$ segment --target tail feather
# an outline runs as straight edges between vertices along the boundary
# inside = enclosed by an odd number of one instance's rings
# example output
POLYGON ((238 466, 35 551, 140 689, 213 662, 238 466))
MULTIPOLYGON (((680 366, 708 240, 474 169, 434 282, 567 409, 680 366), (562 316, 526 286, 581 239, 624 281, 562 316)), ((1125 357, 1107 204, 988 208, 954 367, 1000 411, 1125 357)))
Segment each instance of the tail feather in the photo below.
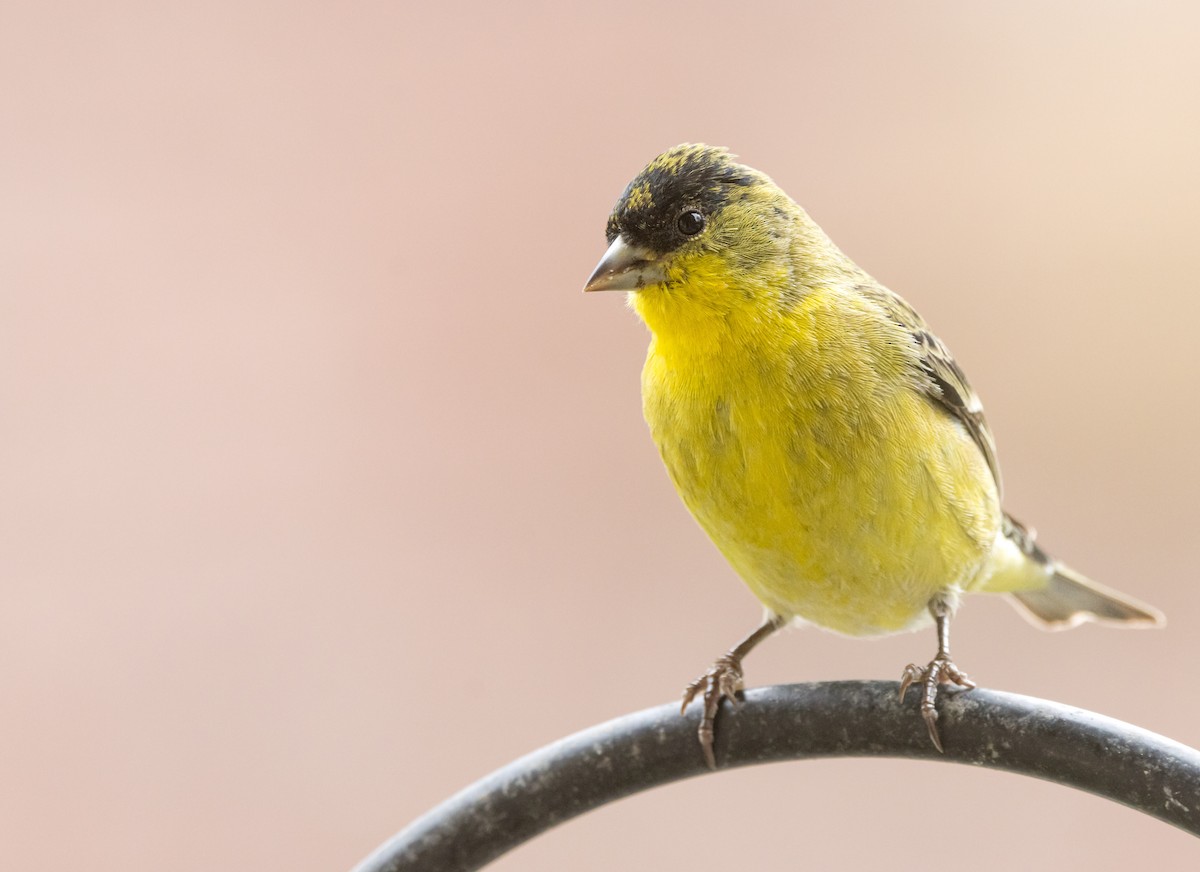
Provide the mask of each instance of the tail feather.
POLYGON ((1014 592, 1012 596, 1025 615, 1038 625, 1053 630, 1070 628, 1089 620, 1131 627, 1161 626, 1165 624, 1165 617, 1160 611, 1129 596, 1098 584, 1066 567, 1055 564, 1049 583, 1043 588, 1014 592))
POLYGON ((1011 596, 1021 612, 1036 625, 1049 630, 1068 629, 1088 620, 1130 627, 1164 626, 1166 618, 1159 610, 1134 598, 1093 581, 1050 558, 1035 542, 1036 534, 1006 514, 1003 534, 1034 564, 1050 576, 1047 584, 1026 589, 1012 590, 1011 596))

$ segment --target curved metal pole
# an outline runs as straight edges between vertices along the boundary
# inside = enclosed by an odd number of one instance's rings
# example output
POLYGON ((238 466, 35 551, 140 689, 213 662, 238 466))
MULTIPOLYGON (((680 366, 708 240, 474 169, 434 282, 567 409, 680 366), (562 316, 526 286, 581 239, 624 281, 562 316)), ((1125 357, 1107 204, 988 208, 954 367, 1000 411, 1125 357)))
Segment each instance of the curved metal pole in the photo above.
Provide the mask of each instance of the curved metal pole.
MULTIPOLYGON (((939 754, 930 742, 913 695, 901 705, 894 682, 841 681, 750 689, 740 711, 725 705, 717 721, 716 754, 722 769, 785 760, 851 756, 896 757, 947 761, 1010 771, 1082 789, 1119 802, 1200 836, 1200 752, 1140 728, 1084 710, 1034 698, 983 689, 947 696, 938 703, 946 754, 939 754)), ((476 869, 545 830, 610 801, 671 781, 708 773, 695 737, 696 710, 681 718, 676 704, 667 704, 597 725, 525 756, 468 787, 397 834, 357 867, 356 872, 465 872, 476 869)))

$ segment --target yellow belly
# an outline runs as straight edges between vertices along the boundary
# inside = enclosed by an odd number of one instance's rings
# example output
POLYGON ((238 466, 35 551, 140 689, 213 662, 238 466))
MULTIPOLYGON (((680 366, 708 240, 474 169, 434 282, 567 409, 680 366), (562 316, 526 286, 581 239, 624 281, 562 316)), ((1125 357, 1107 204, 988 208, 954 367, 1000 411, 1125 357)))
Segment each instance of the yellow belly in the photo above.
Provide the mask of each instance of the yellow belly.
POLYGON ((928 600, 939 593, 968 589, 979 577, 996 538, 1000 515, 995 487, 982 457, 962 427, 911 388, 871 380, 868 367, 858 378, 826 372, 807 380, 789 356, 787 364, 760 356, 730 367, 713 358, 702 365, 675 358, 654 341, 643 374, 644 414, 671 477, 689 510, 755 594, 773 612, 851 635, 876 635, 906 630, 926 620, 928 600))

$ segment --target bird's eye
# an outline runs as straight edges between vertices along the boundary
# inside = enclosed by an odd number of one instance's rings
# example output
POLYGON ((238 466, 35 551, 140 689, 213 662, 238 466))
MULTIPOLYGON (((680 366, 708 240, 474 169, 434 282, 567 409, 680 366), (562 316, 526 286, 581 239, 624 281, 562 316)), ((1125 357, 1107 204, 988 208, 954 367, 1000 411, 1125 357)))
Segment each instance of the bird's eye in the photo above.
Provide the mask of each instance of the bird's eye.
POLYGON ((686 236, 693 236, 700 232, 705 226, 705 218, 701 212, 693 210, 689 210, 682 213, 678 218, 676 223, 678 231, 686 236))

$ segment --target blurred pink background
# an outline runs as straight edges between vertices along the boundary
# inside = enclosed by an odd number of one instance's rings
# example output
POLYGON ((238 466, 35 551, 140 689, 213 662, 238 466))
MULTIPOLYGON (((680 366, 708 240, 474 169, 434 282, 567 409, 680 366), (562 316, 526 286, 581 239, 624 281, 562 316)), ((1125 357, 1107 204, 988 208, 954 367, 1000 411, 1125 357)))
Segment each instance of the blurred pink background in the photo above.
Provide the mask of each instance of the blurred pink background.
MULTIPOLYGON (((957 354, 984 400, 999 443, 1010 508, 1072 565, 1166 610, 1166 631, 1037 633, 1000 599, 971 598, 956 623, 955 654, 984 685, 1078 704, 1199 746, 1197 531, 1200 527, 1196 333, 1200 314, 1200 6, 1190 3, 604 4, 599 5, 218 3, 6 3, 0 14, 0 421, 0 561, 0 850, 11 869, 347 869, 417 815, 510 759, 595 722, 668 700, 759 618, 759 607, 679 504, 644 428, 637 389, 647 335, 617 296, 583 297, 580 287, 604 249, 604 218, 626 183, 659 150, 687 140, 724 144, 784 185, 851 256, 915 304, 957 354)), ((628 799, 559 828, 496 863, 495 870, 928 868, 961 857, 974 870, 1182 867, 1200 856, 1193 838, 1116 805, 1050 784, 968 768, 883 761, 828 761, 722 773, 628 799), (916 833, 936 805, 951 811, 930 859, 916 833)), ((749 683, 891 677, 934 651, 932 632, 868 643, 805 629, 772 641, 748 660, 749 683)))

